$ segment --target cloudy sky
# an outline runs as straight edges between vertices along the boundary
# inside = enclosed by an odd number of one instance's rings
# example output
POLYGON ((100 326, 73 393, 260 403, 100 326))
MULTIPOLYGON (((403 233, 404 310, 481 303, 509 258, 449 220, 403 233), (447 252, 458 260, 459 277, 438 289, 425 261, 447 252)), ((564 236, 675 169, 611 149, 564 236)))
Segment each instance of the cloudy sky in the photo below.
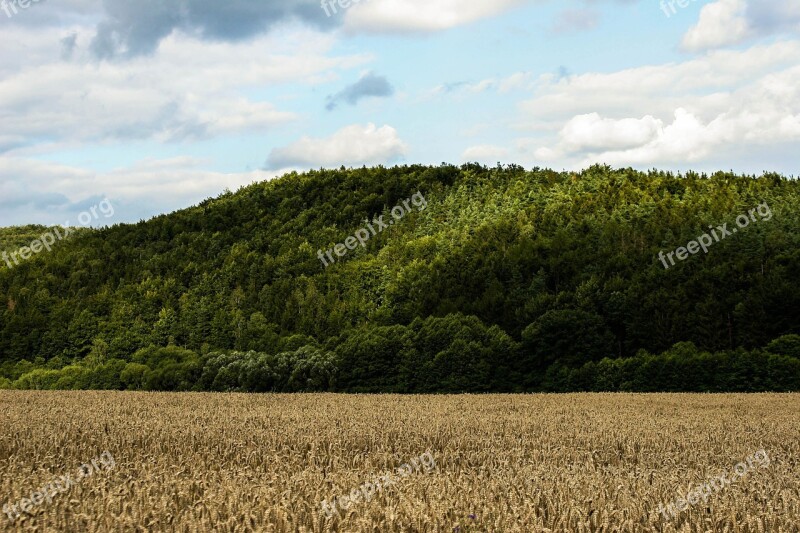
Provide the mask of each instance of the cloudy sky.
POLYGON ((0 225, 31 223, 61 224, 106 197, 117 207, 113 222, 134 221, 194 204, 208 197, 296 169, 402 163, 495 162, 578 170, 596 162, 646 169, 798 173, 800 138, 800 2, 781 0, 708 0, 672 2, 651 0, 362 0, 347 7, 317 0, 67 0, 0 1, 0 225))

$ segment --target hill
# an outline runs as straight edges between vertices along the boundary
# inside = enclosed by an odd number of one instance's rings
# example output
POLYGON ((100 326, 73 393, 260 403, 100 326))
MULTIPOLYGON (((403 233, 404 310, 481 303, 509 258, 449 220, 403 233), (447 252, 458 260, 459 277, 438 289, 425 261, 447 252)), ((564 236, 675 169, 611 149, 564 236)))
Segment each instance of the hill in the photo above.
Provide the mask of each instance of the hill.
MULTIPOLYGON (((33 225, 24 226, 4 228, 0 228, 0 251, 16 250, 29 244, 49 229, 45 226, 33 225)), ((0 267, 6 264, 3 262, 0 267)))
MULTIPOLYGON (((26 388, 102 388, 180 390, 331 390, 405 392, 568 390, 800 390, 800 289, 796 283, 800 269, 800 184, 782 176, 678 175, 594 166, 579 174, 521 167, 441 166, 325 170, 291 175, 209 199, 196 206, 139 223, 83 231, 11 269, 0 267, 0 292, 6 303, 0 313, 0 386, 26 388)), ((2 235, 25 235, 5 245, 26 243, 30 233, 7 229, 2 235)))

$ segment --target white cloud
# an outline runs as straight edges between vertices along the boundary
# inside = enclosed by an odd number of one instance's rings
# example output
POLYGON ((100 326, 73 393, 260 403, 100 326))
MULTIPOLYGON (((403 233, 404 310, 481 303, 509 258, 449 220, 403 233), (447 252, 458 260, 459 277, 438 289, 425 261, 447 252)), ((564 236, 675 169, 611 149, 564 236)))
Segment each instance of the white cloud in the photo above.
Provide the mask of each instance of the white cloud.
POLYGON ((683 63, 644 67, 603 74, 592 73, 561 79, 545 76, 539 79, 536 98, 524 103, 523 108, 528 112, 527 129, 538 132, 538 136, 519 141, 534 159, 579 168, 597 162, 619 165, 659 166, 673 168, 688 163, 714 161, 721 153, 752 154, 761 149, 800 141, 800 65, 800 42, 793 41, 755 47, 744 51, 718 51, 683 63))
POLYGON ((644 116, 669 117, 678 107, 685 107, 710 118, 728 109, 731 91, 771 73, 800 64, 800 41, 790 41, 766 45, 759 45, 743 51, 721 50, 682 62, 632 68, 608 73, 593 72, 564 78, 551 75, 541 76, 536 84, 535 97, 522 103, 522 108, 533 118, 526 123, 538 127, 546 126, 560 129, 566 121, 576 115, 597 112, 605 116, 644 116))
POLYGON ((239 163, 199 160, 180 156, 183 149, 198 153, 192 140, 265 133, 278 136, 278 128, 300 117, 283 107, 304 86, 313 91, 317 84, 338 78, 340 71, 362 66, 373 58, 369 53, 332 53, 338 37, 293 26, 243 42, 206 41, 176 31, 161 41, 154 55, 123 61, 96 61, 87 50, 94 31, 91 23, 47 31, 23 24, 6 27, 0 35, 0 225, 35 222, 60 223, 74 214, 75 207, 87 199, 108 195, 131 220, 177 209, 253 181, 271 177, 277 172, 220 172, 206 170, 213 164, 239 167, 239 163), (159 158, 107 171, 107 154, 122 154, 122 161, 142 157, 154 150, 159 158), (75 47, 69 60, 61 60, 62 37, 76 34, 75 47), (285 97, 275 102, 269 100, 281 92, 285 97))
POLYGON ((351 32, 384 33, 430 32, 448 29, 497 15, 509 9, 524 4, 528 0, 436 0, 363 0, 346 11, 345 30, 351 32))
POLYGON ((660 121, 649 115, 639 119, 627 119, 615 120, 601 117, 596 113, 574 116, 562 129, 560 135, 564 144, 568 146, 571 151, 606 149, 621 149, 639 146, 652 140, 657 134, 662 125, 660 121))
POLYGON ((674 114, 673 122, 665 127, 661 121, 658 121, 658 128, 649 139, 625 149, 607 150, 585 156, 581 166, 586 166, 595 162, 602 162, 614 165, 627 165, 631 164, 646 165, 661 163, 674 163, 678 161, 697 161, 711 154, 713 148, 723 143, 735 140, 736 135, 720 128, 720 123, 703 124, 697 117, 683 109, 677 109, 674 114))
POLYGON ((753 30, 750 26, 746 13, 747 5, 746 0, 719 0, 713 3, 703 6, 697 25, 689 29, 682 41, 682 49, 689 51, 700 51, 741 42, 753 34, 753 30))
POLYGON ((356 124, 344 127, 328 138, 314 138, 306 136, 287 146, 273 149, 269 156, 267 164, 269 168, 288 167, 309 167, 372 164, 381 164, 394 161, 406 155, 408 147, 399 137, 395 129, 387 125, 378 128, 371 123, 364 126, 356 124))
MULTIPOLYGON (((6 59, 0 66, 0 119, 5 130, 14 133, 15 145, 45 141, 77 144, 126 140, 170 141, 269 130, 297 118, 294 113, 280 110, 273 103, 251 96, 259 89, 293 83, 313 85, 336 76, 337 70, 362 65, 370 59, 369 55, 331 56, 330 51, 335 41, 333 37, 305 30, 279 33, 242 43, 204 42, 177 32, 163 40, 155 56, 123 62, 96 62, 85 49, 92 35, 88 29, 80 31, 77 40, 81 51, 73 61, 59 61, 60 36, 28 33, 22 29, 14 29, 15 37, 33 46, 32 61, 15 67, 9 61, 10 54, 2 54, 6 59)), ((19 43, 8 43, 12 49, 19 43)))
POLYGON ((99 220, 103 223, 114 223, 122 221, 133 221, 193 205, 207 198, 216 196, 225 188, 234 190, 257 181, 268 180, 285 173, 288 169, 231 173, 207 171, 208 161, 189 157, 179 157, 158 160, 152 159, 142 160, 129 167, 119 168, 104 172, 98 172, 83 168, 17 157, 0 157, 0 203, 4 224, 26 224, 34 221, 46 224, 60 224, 69 219, 74 220, 83 207, 107 196, 118 209, 112 221, 99 220), (58 193, 48 191, 64 191, 58 193))
POLYGON ((696 52, 738 44, 750 40, 767 36, 800 34, 800 5, 797 1, 775 0, 717 0, 706 5, 701 9, 698 23, 687 31, 680 45, 684 51, 696 52))

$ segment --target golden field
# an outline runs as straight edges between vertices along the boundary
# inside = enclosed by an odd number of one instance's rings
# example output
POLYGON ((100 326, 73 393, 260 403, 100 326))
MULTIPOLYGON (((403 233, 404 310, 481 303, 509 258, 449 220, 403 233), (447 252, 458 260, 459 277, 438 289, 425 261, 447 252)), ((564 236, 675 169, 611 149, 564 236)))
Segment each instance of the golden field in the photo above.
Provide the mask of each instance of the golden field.
POLYGON ((430 396, 271 395, 0 391, 0 503, 17 503, 33 491, 106 451, 113 455, 115 468, 99 471, 12 522, 6 514, 0 515, 5 530, 56 531, 220 531, 463 532, 620 531, 800 532, 800 395, 644 395, 624 394, 430 396), (346 494, 430 450, 437 464, 433 472, 416 471, 367 501, 353 502, 339 520, 322 514, 321 502, 346 494), (769 465, 751 469, 744 477, 668 520, 658 510, 721 473, 732 473, 735 465, 760 449, 769 455, 769 465))

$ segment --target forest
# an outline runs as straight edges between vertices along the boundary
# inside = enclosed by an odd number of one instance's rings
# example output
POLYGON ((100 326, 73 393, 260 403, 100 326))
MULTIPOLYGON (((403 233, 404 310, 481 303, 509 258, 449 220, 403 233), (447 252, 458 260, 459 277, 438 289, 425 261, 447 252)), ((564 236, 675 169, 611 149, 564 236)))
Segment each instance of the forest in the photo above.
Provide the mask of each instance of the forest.
MULTIPOLYGON (((11 269, 0 263, 0 388, 279 392, 457 393, 565 391, 800 391, 800 183, 780 175, 684 174, 593 166, 579 173, 508 165, 444 164, 309 171, 251 185, 150 220, 81 232, 11 269), (325 269, 316 254, 344 241, 369 222, 420 191, 428 208, 414 211, 325 269), (771 208, 771 219, 755 223, 666 270, 658 255, 685 245, 699 235, 765 203, 771 208)), ((0 251, 13 252, 47 229, 32 226, 0 229, 0 251)))

